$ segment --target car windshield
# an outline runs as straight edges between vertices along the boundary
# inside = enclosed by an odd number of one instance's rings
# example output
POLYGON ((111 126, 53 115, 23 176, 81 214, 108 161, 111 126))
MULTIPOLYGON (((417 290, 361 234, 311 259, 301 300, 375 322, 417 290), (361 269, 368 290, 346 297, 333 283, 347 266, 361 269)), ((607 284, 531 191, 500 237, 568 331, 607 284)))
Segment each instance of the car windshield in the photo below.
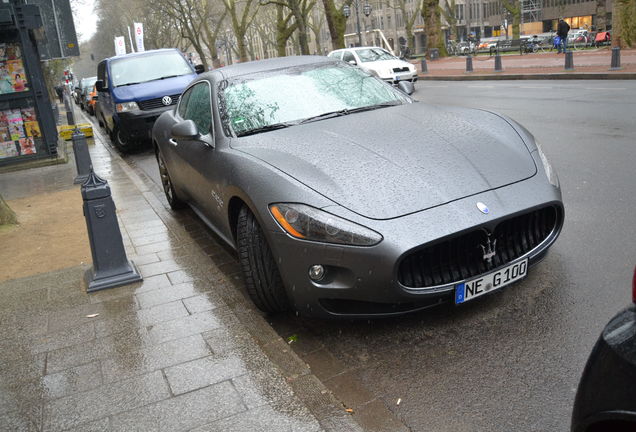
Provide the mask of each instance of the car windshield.
POLYGON ((239 136, 321 119, 334 115, 345 115, 364 108, 373 109, 386 106, 410 103, 411 99, 389 85, 357 68, 346 65, 329 64, 325 66, 312 66, 301 68, 291 68, 253 75, 222 83, 221 99, 222 115, 225 125, 230 127, 239 136))
POLYGON ((367 49, 362 49, 356 50, 356 54, 357 54, 361 62, 369 62, 385 60, 392 60, 396 58, 386 51, 382 49, 378 48, 369 48, 367 49))
POLYGON ((97 77, 89 77, 91 78, 86 78, 82 79, 81 84, 81 86, 82 88, 91 87, 93 86, 97 79, 97 77))
POLYGON ((171 77, 192 74, 194 73, 191 67, 183 57, 177 51, 167 51, 131 57, 116 59, 111 62, 111 78, 114 87, 129 85, 171 77))

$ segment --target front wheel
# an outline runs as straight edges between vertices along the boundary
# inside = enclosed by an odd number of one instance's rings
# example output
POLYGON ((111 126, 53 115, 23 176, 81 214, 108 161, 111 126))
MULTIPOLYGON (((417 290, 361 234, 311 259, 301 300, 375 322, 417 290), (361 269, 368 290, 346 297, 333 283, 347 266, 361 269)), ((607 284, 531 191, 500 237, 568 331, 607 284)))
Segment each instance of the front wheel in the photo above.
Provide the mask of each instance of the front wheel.
POLYGON ((162 184, 165 196, 172 210, 177 210, 185 207, 185 203, 179 198, 175 192, 173 184, 169 175, 165 161, 158 148, 157 148, 155 152, 156 157, 158 164, 159 171, 162 184))
POLYGON ((121 130, 119 126, 115 123, 112 131, 110 135, 111 141, 120 152, 125 153, 130 152, 132 147, 132 143, 130 138, 126 137, 124 133, 121 130))
POLYGON ((257 307, 265 312, 274 313, 286 311, 289 307, 289 303, 276 262, 261 228, 254 216, 245 205, 239 212, 237 227, 237 240, 240 263, 243 273, 248 294, 257 307))

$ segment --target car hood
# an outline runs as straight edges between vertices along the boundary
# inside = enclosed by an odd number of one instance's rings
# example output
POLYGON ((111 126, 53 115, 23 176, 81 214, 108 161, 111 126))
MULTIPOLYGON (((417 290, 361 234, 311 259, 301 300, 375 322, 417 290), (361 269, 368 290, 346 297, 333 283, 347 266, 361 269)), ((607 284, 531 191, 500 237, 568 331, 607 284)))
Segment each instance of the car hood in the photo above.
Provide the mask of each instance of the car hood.
POLYGON ((379 61, 369 62, 360 63, 359 66, 364 69, 373 70, 379 73, 381 72, 386 74, 390 70, 388 69, 409 67, 412 66, 411 64, 402 60, 396 59, 394 60, 383 60, 379 61))
POLYGON ((536 167, 528 149, 516 131, 502 118, 492 113, 479 110, 433 106, 421 103, 415 103, 353 114, 240 138, 232 141, 232 147, 262 160, 284 172, 338 204, 363 216, 374 219, 390 219, 443 204, 532 177, 536 172, 536 167))
POLYGON ((170 95, 181 94, 185 88, 197 75, 195 73, 161 80, 156 80, 128 86, 113 87, 113 95, 116 102, 137 101, 141 101, 170 95))

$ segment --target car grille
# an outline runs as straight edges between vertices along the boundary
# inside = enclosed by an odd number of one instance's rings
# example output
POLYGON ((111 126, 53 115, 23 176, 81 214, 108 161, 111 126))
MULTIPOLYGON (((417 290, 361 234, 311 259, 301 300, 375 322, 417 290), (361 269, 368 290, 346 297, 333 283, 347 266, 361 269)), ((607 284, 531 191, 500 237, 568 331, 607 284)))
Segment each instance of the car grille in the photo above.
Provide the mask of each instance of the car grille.
MULTIPOLYGON (((162 97, 150 99, 137 102, 141 110, 149 110, 158 108, 165 107, 162 101, 163 95, 162 97)), ((174 95, 169 95, 173 102, 169 105, 175 105, 178 101, 180 94, 174 95)))
POLYGON ((409 70, 409 68, 407 67, 403 67, 401 68, 393 68, 393 72, 399 73, 400 72, 408 72, 409 70))
POLYGON ((484 248, 487 244, 489 230, 482 227, 424 248, 413 251, 400 262, 398 270, 398 280, 404 286, 411 288, 424 288, 450 284, 481 274, 506 264, 530 252, 545 240, 557 226, 559 215, 557 208, 550 206, 504 220, 497 225, 490 236, 491 241, 496 240, 495 249, 496 253, 490 262, 484 259, 484 248))

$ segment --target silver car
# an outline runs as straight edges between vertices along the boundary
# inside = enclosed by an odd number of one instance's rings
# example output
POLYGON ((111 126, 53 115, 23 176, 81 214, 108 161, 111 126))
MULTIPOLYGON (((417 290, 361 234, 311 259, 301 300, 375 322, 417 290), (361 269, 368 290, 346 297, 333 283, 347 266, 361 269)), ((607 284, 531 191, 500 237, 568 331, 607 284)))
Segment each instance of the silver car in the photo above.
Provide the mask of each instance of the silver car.
POLYGON ((187 87, 175 109, 163 113, 155 123, 152 135, 166 198, 173 209, 189 205, 218 236, 237 250, 249 295, 262 311, 277 312, 292 308, 302 314, 326 317, 369 317, 399 314, 427 308, 447 301, 460 305, 523 279, 531 267, 543 257, 562 229, 564 214, 558 178, 533 136, 513 120, 485 110, 432 106, 414 100, 377 77, 338 60, 309 56, 279 58, 235 65, 202 74, 187 87))

